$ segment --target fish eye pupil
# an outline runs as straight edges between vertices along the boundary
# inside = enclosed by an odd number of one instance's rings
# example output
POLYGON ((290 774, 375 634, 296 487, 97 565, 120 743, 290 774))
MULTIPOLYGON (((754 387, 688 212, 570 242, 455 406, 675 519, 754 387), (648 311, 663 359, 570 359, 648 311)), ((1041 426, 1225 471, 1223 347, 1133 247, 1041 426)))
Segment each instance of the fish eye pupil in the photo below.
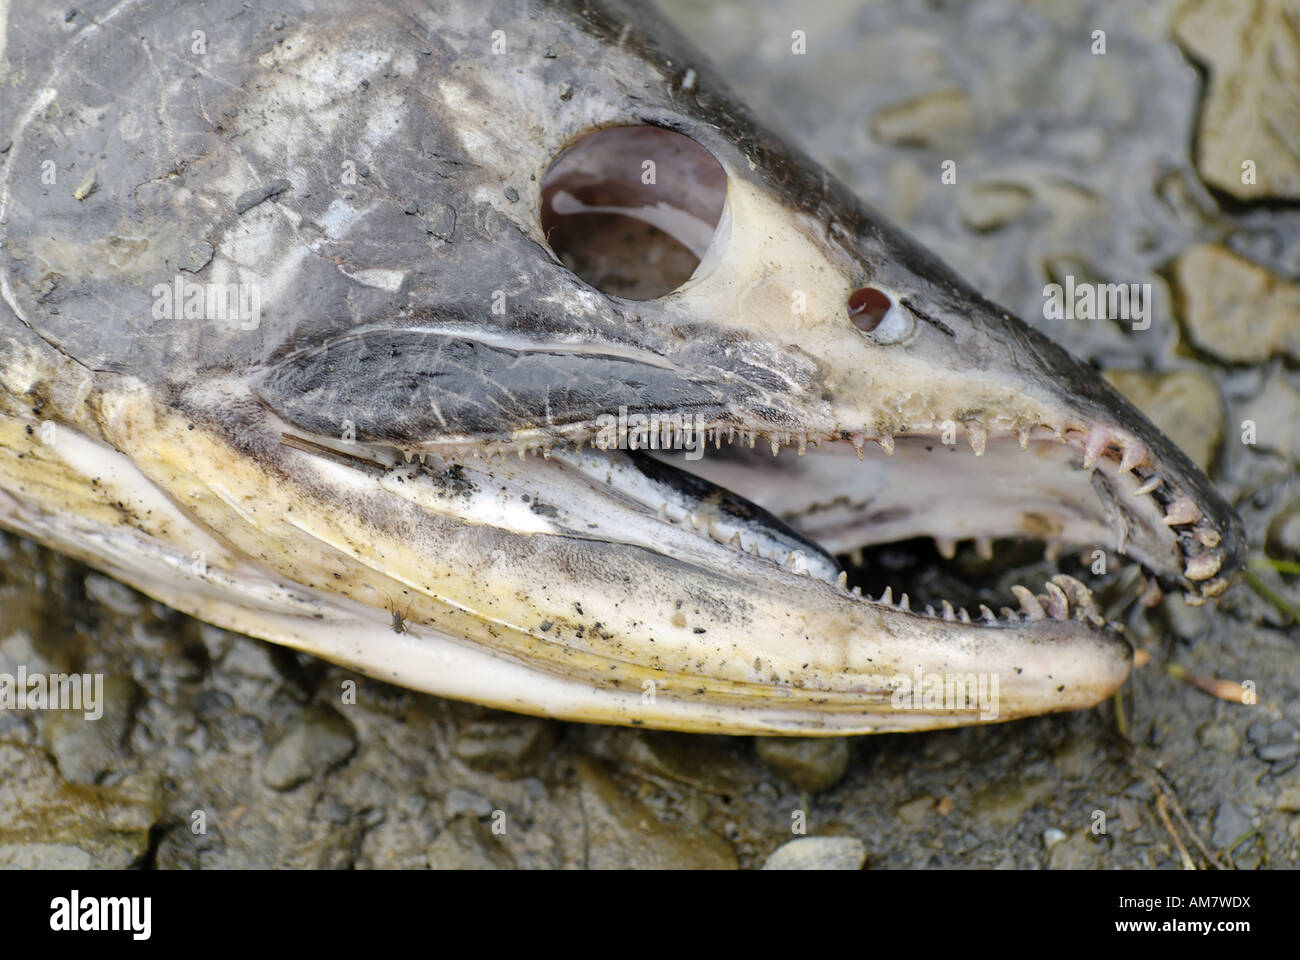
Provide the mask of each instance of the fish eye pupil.
POLYGON ((856 327, 863 332, 873 332, 892 308, 892 302, 888 296, 877 288, 868 286, 854 291, 848 299, 848 310, 850 318, 856 327))

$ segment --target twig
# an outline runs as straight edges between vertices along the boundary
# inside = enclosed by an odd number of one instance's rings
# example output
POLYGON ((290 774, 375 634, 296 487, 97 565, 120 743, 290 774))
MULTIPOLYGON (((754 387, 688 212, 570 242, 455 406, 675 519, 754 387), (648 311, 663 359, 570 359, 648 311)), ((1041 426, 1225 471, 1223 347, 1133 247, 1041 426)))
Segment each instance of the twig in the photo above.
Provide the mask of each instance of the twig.
POLYGON ((1184 870, 1196 870, 1196 866, 1191 859, 1186 849, 1168 816, 1166 796, 1163 792, 1157 796, 1157 810, 1168 832, 1173 839, 1181 856, 1184 870))

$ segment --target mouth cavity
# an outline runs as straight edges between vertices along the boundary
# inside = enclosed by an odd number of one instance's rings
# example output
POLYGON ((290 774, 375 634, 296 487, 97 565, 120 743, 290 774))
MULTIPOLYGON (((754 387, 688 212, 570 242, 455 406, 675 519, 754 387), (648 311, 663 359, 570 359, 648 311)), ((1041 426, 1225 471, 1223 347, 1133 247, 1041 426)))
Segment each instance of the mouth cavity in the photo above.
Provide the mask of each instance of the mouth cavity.
MULTIPOLYGON (((901 587, 887 582, 878 594, 862 589, 889 579, 883 548, 930 537, 944 562, 953 560, 958 542, 973 541, 978 556, 988 559, 995 541, 1041 542, 1050 561, 1065 548, 1101 548, 1134 557, 1153 575, 1148 592, 1161 580, 1184 587, 1188 602, 1199 603, 1224 591, 1228 581, 1218 575, 1226 559, 1221 533, 1175 480, 1176 469, 1161 470, 1144 445, 1122 430, 1100 426, 1040 426, 1001 432, 967 421, 964 445, 937 431, 911 431, 892 436, 842 430, 822 434, 772 433, 725 423, 704 426, 697 441, 673 432, 627 436, 618 451, 596 436, 520 440, 406 452, 405 459, 433 457, 424 468, 433 471, 514 456, 558 461, 550 466, 581 472, 642 512, 767 563, 784 575, 809 578, 900 613, 944 621, 1025 628, 1041 621, 1076 619, 1099 629, 1108 625, 1089 589, 1080 578, 1045 568, 1040 592, 1019 584, 1001 585, 1015 597, 1016 608, 988 603, 918 602, 901 587), (872 564, 863 564, 862 548, 871 549, 872 564)), ((1087 579, 1086 562, 1076 572, 1087 579)))

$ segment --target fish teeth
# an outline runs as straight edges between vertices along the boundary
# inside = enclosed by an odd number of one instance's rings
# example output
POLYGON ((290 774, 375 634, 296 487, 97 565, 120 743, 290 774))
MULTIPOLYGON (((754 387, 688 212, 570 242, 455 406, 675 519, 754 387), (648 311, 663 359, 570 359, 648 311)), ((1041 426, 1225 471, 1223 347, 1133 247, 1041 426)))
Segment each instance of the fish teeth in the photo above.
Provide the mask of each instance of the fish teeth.
POLYGON ((1181 496, 1171 502, 1166 509, 1166 515, 1161 522, 1168 526, 1197 522, 1201 516, 1201 511, 1189 497, 1181 496))
POLYGON ((1042 607, 1032 592, 1020 585, 1013 585, 1010 589, 1020 602, 1021 610, 1030 620, 1042 620, 1045 615, 1042 607))
POLYGON ((887 586, 882 594, 880 595, 879 602, 883 604, 892 605, 893 601, 892 594, 892 586, 887 586))
POLYGON ((976 456, 984 456, 988 434, 986 429, 981 425, 977 423, 966 423, 967 436, 973 451, 976 456))
POLYGON ((1147 461, 1147 452, 1144 446, 1136 441, 1125 447, 1120 466, 1120 471, 1126 474, 1147 461))
POLYGON ((975 539, 975 546, 976 552, 979 558, 986 561, 993 559, 993 542, 992 538, 986 537, 980 537, 975 539))
POLYGON ((991 609, 986 605, 980 603, 979 608, 981 616, 986 622, 996 622, 997 618, 991 609))
POLYGON ((1097 427, 1087 433, 1084 439, 1084 447, 1083 466, 1084 470, 1090 470, 1094 468, 1098 460, 1109 444, 1110 440, 1110 434, 1105 428, 1097 427))
POLYGON ((948 600, 941 601, 942 616, 944 620, 951 621, 955 619, 955 613, 954 609, 948 600))
POLYGON ((856 434, 851 438, 859 460, 862 461, 865 456, 865 443, 866 437, 862 434, 856 434))
POLYGON ((847 572, 841 570, 836 580, 836 585, 839 589, 843 590, 847 589, 847 572))
POLYGON ((969 612, 964 607, 957 610, 959 622, 970 624, 972 621, 969 612))
POLYGON ((937 550, 944 559, 951 560, 955 557, 957 543, 955 539, 944 537, 935 537, 934 540, 937 550))
POLYGON ((1020 446, 1023 451, 1028 449, 1032 431, 1031 427, 1021 425, 1017 430, 1018 438, 1020 446))
POLYGON ((901 610, 910 612, 910 601, 907 593, 902 593, 898 606, 901 610))
POLYGON ((1210 548, 1217 547, 1221 541, 1221 537, 1218 531, 1211 528, 1203 527, 1198 527, 1193 531, 1197 540, 1204 546, 1210 548))
POLYGON ((1049 581, 1045 586, 1048 601, 1047 612, 1050 617, 1057 620, 1065 620, 1069 614, 1068 599, 1060 587, 1049 581))
POLYGON ((1061 590, 1067 598, 1069 606, 1082 616, 1095 611, 1095 605, 1090 591, 1084 584, 1075 578, 1065 574, 1057 574, 1051 578, 1050 584, 1061 590))
POLYGON ((885 453, 892 456, 895 448, 894 440, 892 436, 882 436, 876 439, 877 441, 885 453))
POLYGON ((1222 555, 1215 553, 1207 553, 1197 557, 1189 558, 1186 565, 1185 572, 1187 577, 1194 581, 1208 580, 1217 574, 1222 565, 1222 555))
POLYGON ((936 617, 936 612, 932 604, 927 604, 925 611, 928 616, 932 617, 936 617))
POLYGON ((1160 486, 1161 481, 1158 475, 1154 474, 1137 489, 1136 488, 1135 495, 1146 495, 1151 493, 1160 486))

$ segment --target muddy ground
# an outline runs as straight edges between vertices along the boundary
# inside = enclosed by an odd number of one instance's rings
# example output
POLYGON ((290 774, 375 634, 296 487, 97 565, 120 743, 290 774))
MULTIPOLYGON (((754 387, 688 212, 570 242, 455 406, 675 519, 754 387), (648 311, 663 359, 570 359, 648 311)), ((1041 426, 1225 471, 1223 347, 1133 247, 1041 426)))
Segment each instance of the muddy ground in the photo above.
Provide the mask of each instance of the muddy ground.
MULTIPOLYGON (((0 712, 0 865, 156 867, 386 867, 761 866, 803 820, 809 834, 842 838, 811 856, 871 868, 957 866, 1057 868, 1295 867, 1300 850, 1300 634, 1290 609, 1300 602, 1300 579, 1285 570, 1300 545, 1300 376, 1300 147, 1296 36, 1297 3, 1095 3, 1001 0, 860 3, 667 0, 665 10, 763 116, 988 293, 1103 369, 1204 466, 1242 512, 1255 553, 1252 568, 1216 605, 1192 609, 1174 595, 1144 607, 1137 572, 1120 563, 1089 581, 1151 661, 1135 671, 1121 701, 1087 711, 968 730, 813 742, 671 735, 515 717, 409 692, 191 620, 30 542, 0 535, 0 669, 102 671, 111 687, 105 718, 92 724, 71 715, 0 712), (1153 285, 1151 323, 1044 319, 1043 285, 1062 277, 1153 285), (1232 680, 1254 690, 1254 704, 1226 702, 1175 678, 1170 671, 1232 680), (805 31, 807 53, 792 53, 792 32, 805 31), (940 182, 944 161, 955 163, 956 183, 940 182), (1254 182, 1241 183, 1241 161, 1254 162, 1254 182), (339 702, 353 680, 356 703, 339 702)), ((906 544, 865 557, 925 598, 973 593, 1007 603, 1010 582, 1038 583, 1055 567, 1081 573, 1079 559, 998 543, 993 561, 981 561, 967 543, 947 562, 928 544, 906 544)))

